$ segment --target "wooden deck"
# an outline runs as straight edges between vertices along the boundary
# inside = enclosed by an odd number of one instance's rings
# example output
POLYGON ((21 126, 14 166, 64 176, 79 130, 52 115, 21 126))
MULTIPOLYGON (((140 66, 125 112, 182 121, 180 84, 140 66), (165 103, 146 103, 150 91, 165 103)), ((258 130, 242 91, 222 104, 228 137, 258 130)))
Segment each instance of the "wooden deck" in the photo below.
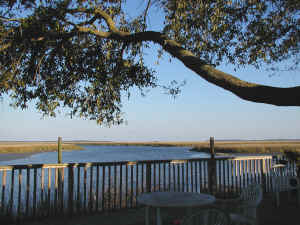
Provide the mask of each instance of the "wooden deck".
MULTIPOLYGON (((19 223, 26 225, 144 225, 144 211, 143 207, 138 209, 125 209, 120 211, 112 212, 107 212, 99 214, 89 215, 84 215, 60 218, 53 218, 41 219, 37 221, 33 221, 25 223, 19 223)), ((295 197, 292 197, 289 201, 287 193, 282 193, 281 198, 281 204, 279 208, 275 208, 273 200, 270 194, 266 195, 258 209, 259 225, 300 225, 300 207, 297 206, 295 197)), ((179 209, 162 209, 163 225, 175 225, 174 220, 181 219, 183 218, 185 210, 179 209)), ((152 218, 154 221, 154 216, 152 218)))

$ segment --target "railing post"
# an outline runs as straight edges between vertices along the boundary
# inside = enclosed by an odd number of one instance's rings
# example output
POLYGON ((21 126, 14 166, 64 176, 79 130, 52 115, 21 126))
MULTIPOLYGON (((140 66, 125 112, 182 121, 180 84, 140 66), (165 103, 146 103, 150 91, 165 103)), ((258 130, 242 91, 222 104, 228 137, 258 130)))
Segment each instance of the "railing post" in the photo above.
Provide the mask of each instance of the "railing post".
POLYGON ((62 137, 58 137, 58 163, 62 163, 62 137))
POLYGON ((72 215, 74 211, 73 210, 73 206, 74 190, 74 168, 72 164, 68 166, 68 205, 69 213, 70 217, 72 215))
POLYGON ((209 193, 214 194, 216 191, 216 185, 217 181, 216 172, 216 162, 215 158, 214 143, 214 138, 212 137, 210 137, 210 151, 211 157, 209 161, 208 162, 208 187, 209 193))
POLYGON ((151 165, 152 164, 148 163, 146 165, 146 192, 151 192, 151 165))

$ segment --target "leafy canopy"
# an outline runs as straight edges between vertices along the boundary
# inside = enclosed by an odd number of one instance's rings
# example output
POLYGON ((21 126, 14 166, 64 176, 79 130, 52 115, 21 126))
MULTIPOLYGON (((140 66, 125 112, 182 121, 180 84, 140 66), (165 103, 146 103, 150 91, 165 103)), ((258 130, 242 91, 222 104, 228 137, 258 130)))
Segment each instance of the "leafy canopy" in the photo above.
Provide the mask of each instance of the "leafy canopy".
MULTIPOLYGON (((128 14, 125 0, 75 0, 5 1, 1 0, 0 7, 0 95, 9 94, 17 106, 25 108, 30 100, 35 100, 37 109, 47 115, 53 116, 60 107, 68 108, 71 116, 80 116, 95 120, 99 123, 112 124, 122 122, 121 106, 121 96, 125 93, 129 95, 132 88, 136 87, 142 91, 146 88, 159 86, 156 71, 145 64, 145 49, 150 48, 155 44, 160 45, 159 57, 164 51, 182 61, 184 65, 206 80, 232 92, 243 99, 277 105, 300 105, 299 87, 285 88, 270 87, 246 82, 216 69, 218 65, 225 62, 234 64, 238 66, 253 65, 258 68, 265 63, 274 68, 278 62, 289 59, 293 62, 288 69, 298 69, 300 41, 300 0, 249 0, 245 1, 205 0, 159 0, 137 1, 137 5, 145 8, 133 18, 128 14), (163 25, 160 30, 152 31, 149 25, 154 18, 149 12, 153 9, 157 10, 156 17, 160 15, 163 25), (287 93, 287 98, 279 97, 287 93)), ((164 87, 174 94, 179 92, 178 87, 164 87)))

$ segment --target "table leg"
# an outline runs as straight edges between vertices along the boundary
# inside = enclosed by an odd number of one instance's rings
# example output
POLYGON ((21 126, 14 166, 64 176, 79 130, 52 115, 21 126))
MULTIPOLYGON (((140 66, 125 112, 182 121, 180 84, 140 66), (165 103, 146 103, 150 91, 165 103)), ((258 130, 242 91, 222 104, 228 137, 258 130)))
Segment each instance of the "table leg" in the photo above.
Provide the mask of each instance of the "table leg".
POLYGON ((156 213, 157 211, 156 215, 157 225, 162 225, 161 216, 160 208, 158 207, 157 206, 156 213))
POLYGON ((145 209, 145 225, 150 225, 150 214, 149 216, 150 207, 146 206, 145 209))

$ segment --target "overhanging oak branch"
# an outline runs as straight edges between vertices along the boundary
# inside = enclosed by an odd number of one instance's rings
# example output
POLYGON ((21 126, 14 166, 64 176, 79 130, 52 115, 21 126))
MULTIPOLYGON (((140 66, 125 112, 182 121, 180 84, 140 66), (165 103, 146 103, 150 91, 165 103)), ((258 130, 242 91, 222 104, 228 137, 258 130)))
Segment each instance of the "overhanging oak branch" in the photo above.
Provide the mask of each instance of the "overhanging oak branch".
MULTIPOLYGON (((163 34, 159 32, 149 31, 132 34, 124 32, 99 32, 99 37, 129 42, 137 42, 150 41, 161 45, 163 49, 179 60, 187 67, 193 71, 198 75, 207 81, 231 92, 242 99, 254 102, 270 104, 280 106, 300 106, 300 86, 285 88, 268 86, 244 81, 237 78, 236 77, 218 70, 197 57, 191 52, 183 48, 175 40, 170 40, 163 34)), ((97 31, 94 31, 81 29, 81 31, 91 33, 97 36, 97 31)))

